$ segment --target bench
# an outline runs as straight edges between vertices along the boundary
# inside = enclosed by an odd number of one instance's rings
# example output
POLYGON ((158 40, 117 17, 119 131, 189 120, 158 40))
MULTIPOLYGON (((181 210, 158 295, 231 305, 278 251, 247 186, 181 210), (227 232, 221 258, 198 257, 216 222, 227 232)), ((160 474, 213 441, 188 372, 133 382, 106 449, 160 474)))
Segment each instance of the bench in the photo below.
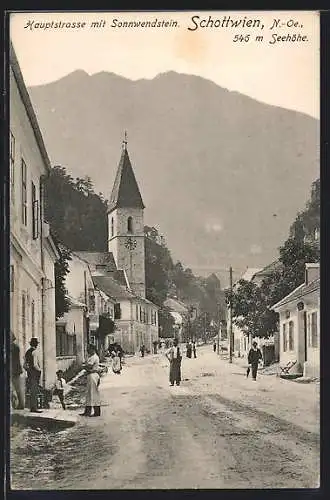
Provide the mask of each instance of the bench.
POLYGON ((296 365, 297 361, 298 360, 293 360, 295 361, 290 361, 284 366, 280 366, 281 373, 280 374, 280 375, 285 374, 285 375, 289 375, 290 370, 296 365))

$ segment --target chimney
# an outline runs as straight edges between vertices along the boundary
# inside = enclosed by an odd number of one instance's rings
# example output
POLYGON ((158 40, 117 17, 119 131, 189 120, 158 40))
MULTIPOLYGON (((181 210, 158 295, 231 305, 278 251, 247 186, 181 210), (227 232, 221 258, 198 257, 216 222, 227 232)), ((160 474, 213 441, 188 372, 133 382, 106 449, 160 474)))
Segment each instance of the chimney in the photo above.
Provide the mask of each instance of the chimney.
POLYGON ((319 278, 320 274, 319 269, 319 263, 306 263, 305 278, 305 283, 306 285, 319 278))

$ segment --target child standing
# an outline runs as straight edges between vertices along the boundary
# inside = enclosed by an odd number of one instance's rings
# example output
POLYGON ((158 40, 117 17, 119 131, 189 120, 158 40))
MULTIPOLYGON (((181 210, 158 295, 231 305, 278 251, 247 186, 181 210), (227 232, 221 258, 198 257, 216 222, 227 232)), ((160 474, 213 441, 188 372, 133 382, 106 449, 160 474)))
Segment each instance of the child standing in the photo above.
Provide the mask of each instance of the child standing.
POLYGON ((66 384, 66 382, 64 378, 63 377, 63 371, 59 369, 56 373, 57 377, 55 384, 55 387, 54 394, 58 396, 62 406, 63 410, 67 409, 66 408, 64 400, 64 388, 66 384))

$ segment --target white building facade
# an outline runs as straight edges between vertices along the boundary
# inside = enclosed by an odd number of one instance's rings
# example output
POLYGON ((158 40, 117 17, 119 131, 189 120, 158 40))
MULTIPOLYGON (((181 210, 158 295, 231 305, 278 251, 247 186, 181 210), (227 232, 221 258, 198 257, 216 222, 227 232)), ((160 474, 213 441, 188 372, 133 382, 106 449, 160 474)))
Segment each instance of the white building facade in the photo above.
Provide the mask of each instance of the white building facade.
POLYGON ((55 280, 54 265, 59 256, 58 251, 49 233, 49 226, 44 221, 43 180, 51 168, 49 160, 32 106, 13 48, 10 47, 10 108, 9 112, 10 132, 9 156, 10 164, 10 325, 20 347, 22 357, 28 348, 31 337, 37 337, 39 341, 39 350, 42 366, 41 384, 48 389, 56 378, 55 305, 55 280))
POLYGON ((320 370, 320 287, 319 264, 306 264, 305 279, 306 281, 272 307, 273 310, 279 314, 280 332, 280 365, 286 365, 289 363, 294 363, 290 371, 291 373, 295 373, 309 377, 319 378, 320 370))

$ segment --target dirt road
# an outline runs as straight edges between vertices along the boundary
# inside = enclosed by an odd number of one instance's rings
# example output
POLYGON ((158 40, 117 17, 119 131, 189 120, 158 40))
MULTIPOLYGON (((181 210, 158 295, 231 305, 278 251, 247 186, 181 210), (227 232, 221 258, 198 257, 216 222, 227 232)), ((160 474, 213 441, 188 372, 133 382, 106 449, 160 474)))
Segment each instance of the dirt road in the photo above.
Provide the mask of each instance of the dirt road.
MULTIPOLYGON (((319 454, 319 437, 308 421, 299 426, 281 415, 272 414, 266 403, 264 410, 258 403, 257 408, 253 408, 253 395, 237 398, 239 386, 248 382, 242 378, 223 371, 220 385, 213 373, 203 373, 203 360, 184 360, 183 371, 185 379, 181 387, 169 387, 166 362, 160 355, 129 359, 121 375, 109 374, 102 379, 102 418, 81 418, 81 422, 74 428, 49 438, 48 451, 52 444, 51 439, 58 441, 53 445, 47 475, 31 477, 15 474, 15 464, 13 464, 13 488, 26 488, 51 489, 127 489, 202 488, 297 488, 318 486, 319 454), (235 396, 228 397, 229 392, 235 396)), ((236 367, 236 372, 243 374, 243 369, 236 367)), ((256 393, 263 388, 254 386, 256 393)))

